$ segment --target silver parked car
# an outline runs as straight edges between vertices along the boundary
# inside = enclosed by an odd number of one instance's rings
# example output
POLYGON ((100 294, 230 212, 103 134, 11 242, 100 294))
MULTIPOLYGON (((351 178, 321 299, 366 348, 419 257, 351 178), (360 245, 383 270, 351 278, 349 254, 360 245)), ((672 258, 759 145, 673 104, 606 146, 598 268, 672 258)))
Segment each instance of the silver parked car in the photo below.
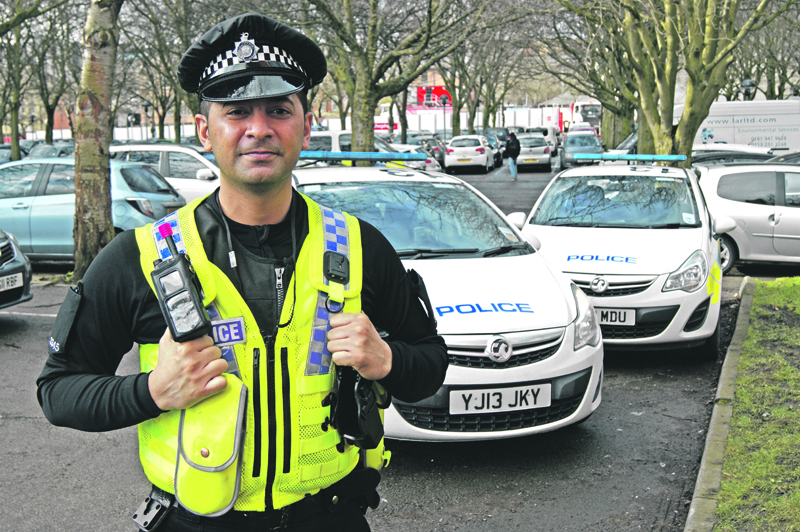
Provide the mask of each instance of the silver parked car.
POLYGON ((800 165, 772 164, 763 163, 757 164, 719 165, 706 167, 696 166, 700 184, 712 215, 717 216, 724 215, 736 220, 736 228, 720 238, 721 266, 723 273, 727 273, 737 261, 764 263, 800 263, 800 171, 800 165))
POLYGON ((527 133, 522 135, 518 138, 520 145, 520 153, 517 159, 517 166, 521 169, 527 167, 535 167, 540 170, 549 172, 551 169, 552 155, 552 151, 544 136, 538 133, 527 133))
POLYGON ((571 131, 565 135, 563 148, 560 151, 560 159, 561 167, 565 168, 582 164, 595 164, 597 161, 574 159, 574 154, 603 154, 604 148, 593 129, 590 130, 583 130, 571 131))
POLYGON ((220 172, 212 153, 205 151, 202 147, 194 145, 184 145, 169 143, 157 144, 132 144, 114 145, 110 146, 110 152, 115 159, 120 161, 137 162, 150 164, 158 173, 165 177, 172 187, 189 202, 197 198, 203 197, 215 191, 219 184, 219 178, 220 172))

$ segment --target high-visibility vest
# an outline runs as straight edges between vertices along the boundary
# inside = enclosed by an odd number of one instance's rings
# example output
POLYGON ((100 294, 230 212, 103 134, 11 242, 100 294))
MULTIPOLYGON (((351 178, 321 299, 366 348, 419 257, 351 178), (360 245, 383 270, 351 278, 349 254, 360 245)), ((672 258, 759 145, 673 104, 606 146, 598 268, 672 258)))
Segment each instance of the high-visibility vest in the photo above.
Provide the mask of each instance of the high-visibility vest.
MULTIPOLYGON (((340 435, 329 425, 330 407, 322 404, 334 387, 335 368, 326 347, 327 318, 326 300, 342 302, 344 312, 357 313, 361 311, 362 253, 359 222, 354 217, 320 206, 303 195, 308 212, 309 233, 299 252, 295 271, 288 287, 279 323, 287 325, 278 329, 273 348, 267 345, 250 310, 230 280, 206 255, 196 221, 196 211, 203 199, 197 199, 164 219, 179 233, 179 251, 185 250, 202 285, 204 305, 211 306, 221 319, 244 317, 246 341, 233 346, 235 361, 247 391, 246 423, 238 494, 233 508, 239 511, 265 511, 268 492, 274 508, 287 506, 340 480, 355 468, 359 460, 358 448, 343 443, 340 435), (323 270, 323 255, 328 249, 343 254, 349 258, 350 280, 344 285, 326 280, 323 270)), ((174 492, 178 430, 181 410, 174 410, 142 423, 138 426, 140 459, 147 477, 153 484, 170 493, 174 492)), ((152 289, 151 270, 160 253, 157 227, 165 220, 135 230, 142 269, 152 289)), ((140 345, 141 371, 146 372, 157 366, 158 344, 140 345)), ((383 460, 384 448, 382 442, 366 461, 378 469, 383 460)))

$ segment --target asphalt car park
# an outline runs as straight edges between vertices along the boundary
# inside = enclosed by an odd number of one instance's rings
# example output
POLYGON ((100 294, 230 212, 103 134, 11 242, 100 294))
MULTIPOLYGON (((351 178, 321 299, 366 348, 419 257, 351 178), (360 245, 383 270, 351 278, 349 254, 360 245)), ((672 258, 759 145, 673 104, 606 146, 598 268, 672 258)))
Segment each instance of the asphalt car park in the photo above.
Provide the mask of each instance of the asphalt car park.
MULTIPOLYGON (((497 441, 436 443, 388 441, 393 460, 382 473, 380 506, 366 515, 374 532, 538 530, 618 532, 683 530, 703 446, 717 379, 718 363, 699 361, 678 353, 662 353, 652 358, 645 352, 606 356, 602 404, 591 417, 578 424, 548 433, 497 441)), ((38 262, 34 276, 34 300, 0 311, 0 355, 5 365, 0 392, 4 444, 0 461, 11 466, 0 470, 0 488, 5 500, 4 519, 14 524, 15 532, 38 532, 42 530, 81 530, 90 521, 97 532, 128 530, 131 526, 130 515, 150 488, 138 462, 136 427, 96 435, 53 426, 45 421, 30 389, 46 358, 47 338, 68 286, 53 283, 53 275, 63 275, 68 270, 38 262), (75 505, 75 498, 64 493, 72 494, 93 504, 75 505)), ((489 176, 465 174, 460 177, 474 184, 504 210, 517 203, 521 190, 531 203, 552 175, 530 174, 512 188, 499 170, 489 176)), ((741 276, 723 278, 723 300, 733 301, 741 276)), ((139 371, 136 349, 124 357, 120 375, 139 371)))

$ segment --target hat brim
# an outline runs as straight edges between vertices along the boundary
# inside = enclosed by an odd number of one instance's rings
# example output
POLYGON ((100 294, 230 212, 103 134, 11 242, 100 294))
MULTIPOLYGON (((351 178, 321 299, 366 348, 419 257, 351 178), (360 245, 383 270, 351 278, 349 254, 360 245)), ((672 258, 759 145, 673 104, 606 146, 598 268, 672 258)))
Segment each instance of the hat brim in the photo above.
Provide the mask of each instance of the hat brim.
POLYGON ((221 79, 212 81, 201 90, 199 95, 202 100, 213 101, 233 101, 248 100, 284 96, 300 92, 305 88, 305 81, 300 77, 285 73, 278 74, 270 73, 260 73, 256 74, 251 71, 228 75, 221 79))

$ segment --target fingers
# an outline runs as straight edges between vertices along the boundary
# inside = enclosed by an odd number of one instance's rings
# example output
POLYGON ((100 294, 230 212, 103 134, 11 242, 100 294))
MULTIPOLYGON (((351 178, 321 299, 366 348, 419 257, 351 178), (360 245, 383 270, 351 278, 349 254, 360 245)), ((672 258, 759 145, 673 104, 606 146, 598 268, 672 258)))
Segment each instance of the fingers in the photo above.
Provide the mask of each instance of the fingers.
POLYGON ((342 313, 334 315, 330 319, 331 329, 328 333, 328 349, 332 354, 333 361, 338 365, 351 366, 355 369, 364 377, 371 380, 377 380, 387 376, 391 368, 391 349, 381 337, 365 313, 353 314, 342 313))
POLYGON ((221 375, 227 368, 227 362, 221 358, 221 350, 213 344, 213 340, 208 335, 182 343, 174 343, 168 329, 159 341, 159 352, 157 364, 147 380, 151 395, 157 406, 163 410, 186 408, 211 394, 219 392, 226 386, 227 382, 221 375))

